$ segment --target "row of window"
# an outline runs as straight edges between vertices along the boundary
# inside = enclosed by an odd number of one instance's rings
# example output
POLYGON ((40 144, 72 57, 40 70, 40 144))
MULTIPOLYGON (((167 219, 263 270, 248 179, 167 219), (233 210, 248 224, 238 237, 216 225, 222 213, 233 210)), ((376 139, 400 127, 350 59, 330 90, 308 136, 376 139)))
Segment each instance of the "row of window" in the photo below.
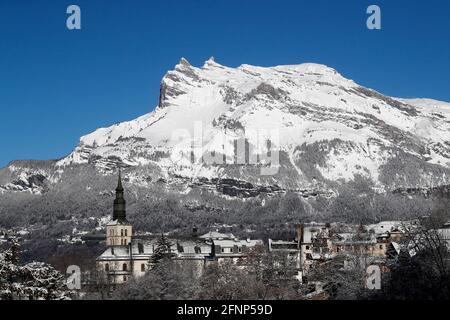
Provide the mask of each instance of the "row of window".
MULTIPOLYGON (((122 267, 122 271, 128 271, 128 265, 127 263, 123 263, 122 267)), ((145 272, 146 270, 146 264, 142 263, 141 266, 141 272, 145 272)), ((110 271, 110 266, 107 262, 105 265, 105 271, 108 272, 110 271)))
MULTIPOLYGON (((123 236, 127 237, 128 235, 128 229, 121 229, 120 232, 121 236, 123 237, 123 236)), ((114 232, 116 230, 112 229, 110 231, 110 236, 114 236, 115 235, 114 232)))
MULTIPOLYGON (((233 253, 233 248, 227 247, 222 247, 221 250, 222 253, 233 253)), ((242 251, 242 247, 238 247, 238 252, 241 253, 242 251)))
MULTIPOLYGON (((346 250, 350 251, 361 250, 363 249, 373 251, 375 248, 371 246, 370 247, 366 245, 364 246, 359 246, 347 245, 345 246, 338 246, 336 247, 336 251, 339 252, 342 250, 346 250)), ((378 244, 379 250, 383 250, 384 248, 383 244, 379 245, 378 244)))
MULTIPOLYGON (((128 243, 127 239, 120 239, 120 244, 121 246, 125 246, 129 244, 128 243)), ((119 243, 118 239, 110 239, 110 245, 118 245, 119 243)))

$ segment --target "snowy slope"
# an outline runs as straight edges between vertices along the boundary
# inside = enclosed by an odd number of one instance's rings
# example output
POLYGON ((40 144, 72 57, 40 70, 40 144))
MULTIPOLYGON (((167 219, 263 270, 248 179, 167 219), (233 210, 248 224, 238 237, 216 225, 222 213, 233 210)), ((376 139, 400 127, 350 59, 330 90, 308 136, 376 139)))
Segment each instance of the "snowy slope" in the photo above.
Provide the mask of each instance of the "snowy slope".
POLYGON ((416 107, 425 112, 431 113, 435 112, 442 113, 450 113, 450 103, 435 100, 431 99, 420 98, 416 99, 405 99, 397 98, 397 100, 398 100, 416 107))
POLYGON ((345 78, 335 70, 326 66, 311 63, 271 67, 244 65, 234 68, 223 66, 210 59, 201 67, 192 66, 184 59, 162 78, 160 102, 155 111, 134 120, 98 130, 81 138, 78 147, 68 156, 57 163, 60 171, 69 166, 89 163, 107 171, 122 165, 131 167, 156 166, 167 176, 181 176, 189 179, 206 178, 228 178, 300 189, 349 181, 359 175, 371 180, 381 188, 432 180, 436 183, 447 183, 450 165, 450 104, 431 100, 390 98, 345 78), (275 174, 269 176, 257 174, 256 165, 232 165, 235 158, 234 141, 246 138, 252 148, 252 154, 262 157, 268 151, 266 143, 269 139, 273 150, 279 151, 279 164, 275 174), (227 165, 206 163, 191 153, 193 146, 203 146, 202 153, 227 158, 227 165), (402 169, 419 168, 411 173, 402 174, 402 169))

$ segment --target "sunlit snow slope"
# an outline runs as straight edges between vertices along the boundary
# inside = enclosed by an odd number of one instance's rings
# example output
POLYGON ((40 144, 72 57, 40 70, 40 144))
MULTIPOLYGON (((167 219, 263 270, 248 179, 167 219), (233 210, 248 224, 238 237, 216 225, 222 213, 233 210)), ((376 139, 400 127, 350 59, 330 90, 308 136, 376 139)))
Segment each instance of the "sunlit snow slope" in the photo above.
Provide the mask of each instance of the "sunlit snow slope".
POLYGON ((318 185, 347 182, 358 176, 368 178, 381 188, 405 185, 438 184, 447 183, 450 165, 450 104, 426 99, 402 99, 388 97, 345 78, 335 70, 323 65, 309 64, 263 67, 245 65, 235 68, 223 66, 210 59, 200 68, 192 66, 183 58, 173 71, 169 71, 162 80, 160 102, 154 111, 135 120, 100 129, 81 138, 79 145, 70 155, 57 163, 59 170, 75 164, 93 164, 103 170, 114 169, 118 164, 130 167, 156 166, 167 176, 180 176, 192 179, 221 177, 294 188, 310 188, 318 185), (279 153, 278 166, 273 175, 261 175, 259 168, 268 162, 248 165, 232 165, 235 158, 235 142, 247 138, 250 154, 262 156, 267 153, 267 143, 279 153), (191 149, 192 145, 204 147, 202 151, 226 160, 227 164, 211 164, 192 156, 191 149))

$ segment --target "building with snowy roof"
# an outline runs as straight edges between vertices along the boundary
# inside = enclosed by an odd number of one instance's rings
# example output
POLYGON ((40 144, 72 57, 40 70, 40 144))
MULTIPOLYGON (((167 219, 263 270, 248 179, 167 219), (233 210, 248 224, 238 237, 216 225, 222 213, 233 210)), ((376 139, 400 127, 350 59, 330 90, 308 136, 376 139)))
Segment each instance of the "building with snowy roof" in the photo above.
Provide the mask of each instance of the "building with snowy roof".
MULTIPOLYGON (((158 239, 144 239, 133 236, 133 229, 126 217, 126 202, 124 198, 124 191, 120 171, 111 221, 106 226, 106 249, 96 260, 98 270, 104 274, 108 283, 113 284, 121 284, 127 281, 132 277, 138 278, 144 275, 151 265, 150 261, 158 246, 158 239)), ((213 261, 220 262, 228 258, 234 262, 240 259, 245 258, 250 249, 263 244, 262 240, 240 240, 230 233, 221 233, 217 231, 211 231, 197 238, 187 239, 166 239, 170 248, 168 254, 173 260, 179 263, 190 264, 194 275, 199 276, 207 264, 213 261)))

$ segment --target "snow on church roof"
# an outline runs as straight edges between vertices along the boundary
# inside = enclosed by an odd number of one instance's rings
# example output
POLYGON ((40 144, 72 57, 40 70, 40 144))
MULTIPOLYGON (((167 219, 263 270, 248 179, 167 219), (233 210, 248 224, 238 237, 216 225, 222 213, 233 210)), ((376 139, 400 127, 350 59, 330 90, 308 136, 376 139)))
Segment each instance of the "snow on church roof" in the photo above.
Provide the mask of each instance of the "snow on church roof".
POLYGON ((112 220, 107 223, 106 226, 110 226, 123 225, 130 225, 130 223, 126 220, 122 220, 116 219, 118 220, 112 220))
MULTIPOLYGON (((212 251, 211 245, 206 243, 189 240, 178 240, 168 239, 171 243, 171 251, 180 258, 184 257, 197 255, 201 256, 210 255, 212 251)), ((133 240, 131 246, 131 257, 138 259, 149 259, 157 246, 157 239, 150 240, 133 240)), ((126 259, 130 259, 130 250, 128 246, 116 246, 114 247, 108 247, 98 258, 98 260, 105 260, 126 259)))

